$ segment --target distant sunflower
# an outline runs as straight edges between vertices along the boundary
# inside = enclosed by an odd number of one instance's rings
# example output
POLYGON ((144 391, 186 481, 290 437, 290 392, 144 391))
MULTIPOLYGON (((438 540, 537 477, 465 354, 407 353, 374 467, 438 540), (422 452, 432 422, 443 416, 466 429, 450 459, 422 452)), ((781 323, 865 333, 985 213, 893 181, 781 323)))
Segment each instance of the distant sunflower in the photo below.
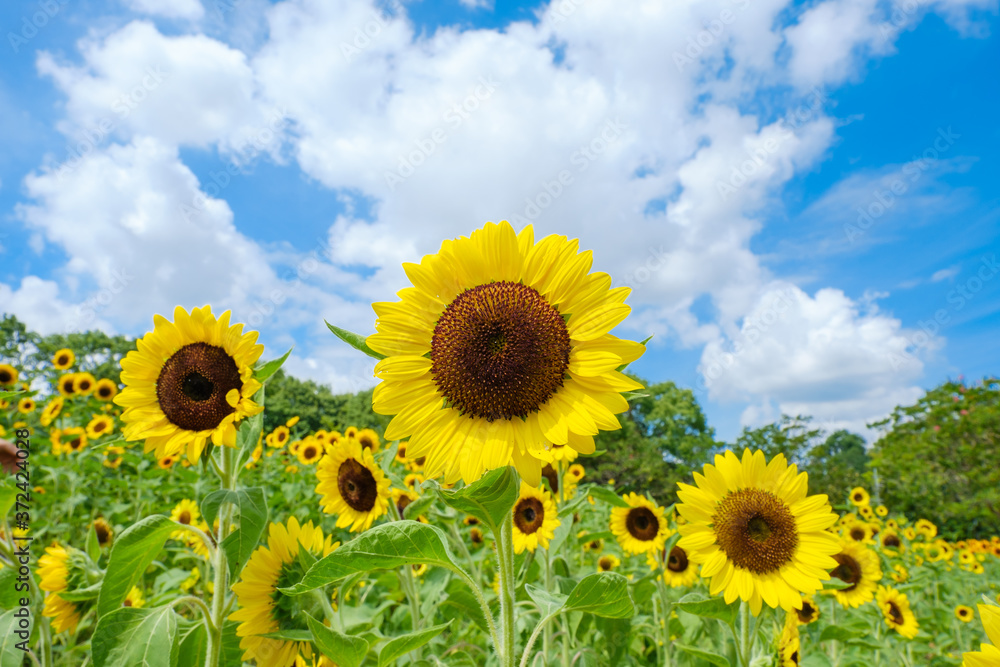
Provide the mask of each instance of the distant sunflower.
POLYGON ((604 548, 605 544, 603 539, 599 538, 595 538, 588 541, 583 544, 583 549, 586 551, 597 554, 602 552, 604 548))
POLYGON ((855 542, 845 540, 841 541, 841 551, 833 556, 837 564, 830 575, 849 585, 845 588, 830 591, 843 606, 855 608, 872 599, 878 583, 883 576, 878 557, 875 552, 855 542))
POLYGON ((288 452, 293 456, 297 456, 301 448, 302 444, 302 440, 295 440, 290 443, 288 448, 288 452))
POLYGON ((648 499, 635 493, 628 493, 623 498, 629 507, 625 508, 615 507, 611 509, 610 528, 625 553, 637 554, 660 551, 671 533, 663 509, 648 499))
POLYGON ((104 401, 111 401, 118 392, 118 387, 112 380, 105 378, 97 381, 94 389, 93 396, 99 400, 104 401))
POLYGON ((61 632, 65 630, 74 631, 80 620, 81 616, 75 604, 60 597, 59 593, 67 590, 70 573, 70 552, 57 544, 45 549, 45 553, 39 560, 38 575, 40 579, 39 588, 46 593, 44 604, 43 616, 52 618, 52 625, 56 632, 61 632))
POLYGON ((858 508, 858 514, 868 521, 874 518, 874 512, 870 505, 863 505, 858 508))
POLYGON ((923 535, 928 540, 935 538, 937 535, 937 526, 927 519, 919 519, 914 525, 914 527, 918 533, 923 535))
POLYGON ((406 442, 400 442, 398 445, 396 454, 394 458, 395 461, 405 466, 409 462, 406 456, 406 442))
POLYGON ((274 448, 282 448, 288 441, 290 432, 288 426, 280 425, 274 429, 270 435, 270 438, 267 443, 270 446, 274 448))
POLYGON ((348 438, 356 438, 359 431, 358 427, 352 426, 348 426, 344 432, 343 437, 348 438))
POLYGON ((393 488, 390 493, 395 504, 400 517, 404 517, 404 511, 411 503, 420 497, 414 492, 406 490, 393 488))
POLYGON ((598 560, 598 571, 602 572, 606 572, 614 570, 620 566, 621 562, 619 558, 612 554, 602 555, 598 560))
POLYGON ((167 455, 159 458, 158 457, 157 464, 160 469, 171 469, 178 459, 177 455, 167 455))
POLYGON ((310 465, 320 460, 324 454, 324 449, 322 444, 312 439, 307 438, 301 445, 298 451, 297 456, 298 461, 304 465, 310 465))
POLYGON ((87 435, 83 427, 74 427, 63 430, 60 439, 62 444, 63 450, 68 452, 77 453, 86 448, 87 440, 87 435))
POLYGON ((305 619, 299 616, 300 605, 291 598, 286 598, 276 589, 298 581, 305 572, 299 556, 300 549, 304 548, 316 558, 326 556, 340 545, 332 541, 332 536, 324 537, 322 530, 310 521, 301 526, 295 517, 290 517, 286 524, 270 524, 268 544, 255 549, 242 573, 240 581, 232 586, 239 608, 229 616, 229 620, 241 622, 235 633, 241 638, 240 648, 244 650, 243 661, 256 659, 258 664, 281 666, 290 665, 300 651, 311 656, 312 650, 308 643, 268 638, 261 636, 280 631, 299 630, 305 628, 305 619))
POLYGON ((87 425, 86 430, 88 437, 96 440, 102 436, 113 432, 114 425, 114 421, 111 417, 104 415, 96 415, 87 425))
POLYGON ((585 476, 586 472, 583 466, 579 464, 574 464, 569 466, 567 474, 572 477, 578 482, 582 480, 585 476))
POLYGON ((6 364, 0 364, 0 386, 8 387, 14 385, 18 379, 18 371, 13 366, 6 364))
POLYGON ((381 441, 376 431, 367 428, 359 431, 355 437, 364 449, 368 449, 375 453, 379 451, 381 445, 381 441))
POLYGON ((800 625, 807 625, 819 619, 821 613, 819 607, 815 602, 812 597, 806 596, 802 598, 802 607, 795 611, 800 625))
POLYGON ((65 370, 71 367, 75 362, 75 353, 70 349, 64 348, 57 351, 52 358, 52 362, 54 367, 59 370, 65 370))
POLYGON ((974 613, 971 607, 963 605, 957 605, 954 611, 956 618, 964 623, 968 623, 972 621, 974 617, 974 613))
POLYGON ((57 389, 61 396, 65 398, 71 397, 75 395, 76 375, 75 373, 61 375, 57 382, 57 389))
POLYGON ((560 522, 555 504, 550 493, 541 488, 534 487, 523 481, 521 483, 519 497, 513 509, 513 542, 515 554, 519 554, 525 550, 533 552, 540 546, 547 549, 549 542, 554 536, 554 530, 560 526, 560 522))
POLYGON ((888 508, 884 505, 880 505, 875 508, 875 514, 879 517, 883 517, 887 516, 888 512, 888 508))
POLYGON ((125 607, 140 608, 145 605, 145 599, 141 590, 137 587, 133 585, 122 604, 125 607))
POLYGON ((470 540, 474 546, 479 546, 483 544, 484 540, 483 534, 481 530, 477 528, 473 527, 469 531, 470 540))
POLYGON ((1000 662, 1000 607, 990 605, 981 604, 977 605, 981 621, 987 636, 993 645, 982 643, 979 652, 967 652, 963 654, 965 667, 996 667, 1000 662))
POLYGON ((862 487, 856 487, 849 493, 849 498, 851 503, 858 507, 870 505, 870 497, 867 491, 862 487))
POLYGON ((904 637, 911 639, 915 637, 919 630, 918 622, 911 609, 906 595, 892 588, 880 585, 876 594, 876 599, 885 621, 888 626, 904 637))
POLYGON ((905 551, 905 545, 897 531, 891 529, 887 529, 880 534, 879 539, 883 553, 891 557, 897 556, 905 551))
POLYGON ((845 538, 857 543, 864 544, 873 544, 871 527, 867 523, 859 521, 855 521, 846 528, 843 533, 845 538))
POLYGON ((784 456, 778 453, 768 464, 762 451, 744 450, 742 460, 730 451, 715 456, 715 465, 705 464, 704 474, 694 473, 695 486, 680 484, 678 513, 689 522, 678 527, 682 537, 678 545, 687 550, 690 559, 702 565, 701 577, 711 578, 710 595, 723 591, 727 604, 738 598, 749 603, 756 616, 764 603, 773 608, 781 607, 787 611, 801 607, 801 593, 811 595, 821 588, 822 581, 829 578, 828 570, 838 566, 832 556, 840 550, 837 537, 826 530, 838 520, 824 495, 807 496, 807 473, 799 473, 795 465, 788 465, 784 456))
POLYGON ((778 667, 798 667, 800 663, 800 636, 798 628, 798 623, 796 613, 787 612, 785 621, 782 633, 779 640, 779 654, 778 667))
POLYGON ((23 414, 29 414, 35 410, 37 406, 35 401, 31 398, 22 398, 18 403, 18 411, 23 414))
POLYGON ((691 587, 698 578, 698 566, 689 560, 687 552, 682 548, 675 545, 670 551, 665 560, 663 577, 665 582, 672 587, 691 587))
POLYGON ((93 527, 95 531, 99 546, 103 548, 111 545, 114 533, 112 528, 104 518, 98 517, 93 523, 93 527))
POLYGON ((414 576, 418 577, 422 577, 426 573, 428 569, 428 565, 425 563, 415 563, 411 565, 411 570, 414 576))
POLYGON ((226 311, 217 320, 209 306, 194 309, 190 314, 180 306, 175 309, 173 323, 160 315, 154 315, 154 331, 146 334, 121 362, 124 389, 113 401, 125 409, 122 417, 126 441, 145 440, 145 452, 155 451, 158 458, 186 451, 189 460, 197 461, 209 439, 216 446, 236 446, 236 422, 263 411, 251 398, 262 386, 253 376, 253 366, 262 354, 264 347, 256 343, 257 332, 242 333, 243 324, 229 325, 230 312, 226 311))
POLYGON ((371 450, 363 449, 356 440, 349 440, 329 451, 319 463, 316 474, 319 482, 315 489, 321 496, 320 505, 325 513, 339 515, 335 526, 349 529, 352 533, 368 529, 376 519, 387 513, 390 481, 375 462, 371 450))
POLYGON ((592 453, 597 432, 621 428, 615 414, 628 410, 628 401, 620 394, 641 386, 615 369, 640 357, 644 350, 640 344, 612 337, 608 332, 625 319, 631 309, 624 303, 629 287, 612 288, 608 274, 591 272, 592 252, 578 252, 578 241, 552 235, 536 243, 530 224, 517 235, 506 221, 499 224, 488 223, 467 237, 444 241, 439 252, 403 268, 415 286, 400 291, 401 302, 374 303, 377 333, 367 338, 368 346, 387 356, 376 364, 375 374, 382 382, 374 389, 373 408, 379 414, 395 415, 383 436, 390 441, 409 437, 409 457, 426 456, 427 477, 444 476, 446 482, 478 480, 486 470, 513 465, 530 486, 539 486, 544 449, 549 443, 569 445, 581 453, 592 453))
POLYGON ((95 377, 90 372, 82 372, 75 375, 74 384, 74 393, 80 395, 89 395, 93 390, 97 381, 95 377))
MULTIPOLYGON (((201 517, 200 511, 196 502, 190 499, 182 499, 172 510, 170 516, 171 520, 184 525, 196 525, 201 517)), ((184 537, 188 536, 188 531, 176 531, 173 536, 184 537)))
POLYGON ((893 566, 894 571, 890 574, 893 581, 897 583, 904 583, 908 580, 909 574, 908 569, 903 565, 898 563, 893 566))

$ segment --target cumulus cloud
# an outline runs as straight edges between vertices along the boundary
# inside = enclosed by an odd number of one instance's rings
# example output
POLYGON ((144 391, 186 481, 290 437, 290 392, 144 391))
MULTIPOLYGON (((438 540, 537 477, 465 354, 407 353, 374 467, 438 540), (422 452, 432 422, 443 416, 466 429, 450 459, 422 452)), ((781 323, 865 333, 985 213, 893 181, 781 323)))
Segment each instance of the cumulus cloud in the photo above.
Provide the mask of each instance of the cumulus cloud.
POLYGON ((201 19, 204 15, 204 8, 198 0, 126 0, 127 7, 134 12, 174 19, 184 19, 194 21, 201 19))

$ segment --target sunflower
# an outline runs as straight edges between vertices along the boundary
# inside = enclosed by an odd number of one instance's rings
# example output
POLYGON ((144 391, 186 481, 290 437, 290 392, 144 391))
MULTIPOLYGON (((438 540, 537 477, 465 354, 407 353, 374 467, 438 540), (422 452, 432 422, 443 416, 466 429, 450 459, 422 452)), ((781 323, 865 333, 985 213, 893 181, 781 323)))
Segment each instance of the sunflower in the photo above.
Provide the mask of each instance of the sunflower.
POLYGON ((911 639, 916 636, 919 628, 917 620, 911 609, 906 595, 892 588, 880 585, 876 594, 877 603, 882 612, 887 625, 906 638, 911 639))
POLYGON ((404 478, 404 485, 410 489, 414 489, 418 486, 423 483, 425 479, 423 475, 418 473, 409 473, 404 478))
POLYGON ((298 461, 304 465, 310 465, 320 460, 324 454, 324 449, 321 443, 317 442, 314 438, 308 438, 302 442, 298 450, 297 457, 298 461))
POLYGON ((996 667, 1000 662, 1000 607, 989 605, 981 604, 977 605, 982 623, 987 636, 993 645, 982 643, 979 652, 967 652, 963 654, 963 667, 996 667))
POLYGON ((304 570, 298 553, 302 547, 316 557, 323 557, 335 550, 340 544, 332 542, 332 536, 324 537, 322 530, 310 521, 301 526, 295 517, 289 517, 287 525, 274 523, 270 524, 268 544, 257 548, 251 556, 241 575, 241 581, 232 586, 240 608, 229 616, 229 620, 241 622, 235 633, 241 638, 240 648, 244 650, 243 661, 257 659, 258 664, 288 666, 300 651, 311 656, 312 650, 308 643, 267 638, 259 636, 285 630, 297 630, 305 626, 304 619, 298 617, 298 604, 278 593, 277 588, 287 586, 301 579, 304 570))
POLYGON ((663 577, 665 582, 672 587, 691 587, 698 578, 698 566, 689 560, 687 552, 683 548, 674 545, 665 559, 663 577))
POLYGON ((597 564, 599 572, 607 572, 616 569, 620 566, 621 562, 619 558, 612 554, 607 554, 600 557, 597 564))
POLYGON ((74 393, 80 395, 88 395, 94 388, 97 382, 95 377, 90 372, 83 372, 75 374, 74 385, 74 393))
POLYGON ((915 523, 914 527, 918 533, 923 535, 928 540, 935 538, 937 534, 937 526, 927 519, 920 519, 915 523))
POLYGON ((276 427, 268 437, 267 442, 268 445, 274 448, 281 448, 288 442, 289 434, 289 428, 281 424, 280 426, 276 427))
MULTIPOLYGON (((295 440, 290 443, 288 447, 288 451, 292 456, 297 456, 300 449, 302 445, 302 440, 295 440)), ((257 458, 259 459, 259 455, 257 458)))
POLYGON ((663 514, 664 510, 648 499, 635 493, 628 493, 623 498, 630 507, 624 508, 616 507, 612 509, 610 519, 610 528, 625 553, 638 554, 658 551, 662 549, 666 540, 672 533, 663 514))
POLYGON ((585 475, 585 470, 583 466, 579 464, 574 464, 569 466, 567 473, 570 477, 574 478, 577 482, 581 481, 585 475))
POLYGON ((867 506, 870 502, 870 497, 867 491, 862 487, 856 487, 849 493, 849 499, 851 503, 857 507, 867 506))
POLYGON ((858 512, 860 516, 867 520, 870 520, 874 518, 874 512, 870 505, 863 505, 858 508, 858 512))
POLYGON ((37 406, 34 400, 30 398, 22 398, 18 403, 17 409, 20 413, 25 414, 29 414, 35 410, 37 406))
POLYGON ((52 363, 55 368, 59 370, 65 370, 71 367, 75 362, 75 355, 73 351, 67 348, 64 348, 57 351, 52 358, 52 363))
POLYGON ((194 567, 187 578, 179 584, 180 589, 185 592, 190 591, 197 584, 201 577, 200 568, 194 567))
POLYGON ((482 531, 479 529, 474 527, 470 529, 470 539, 473 545, 477 547, 483 544, 484 538, 482 531))
POLYGON ((401 489, 392 488, 390 491, 392 499, 396 506, 399 515, 402 519, 406 507, 419 498, 419 495, 414 492, 401 489))
POLYGON ((539 486, 544 449, 550 444, 568 445, 580 453, 592 453, 597 432, 621 428, 615 414, 628 410, 628 402, 619 394, 641 386, 615 369, 640 357, 645 347, 613 337, 609 333, 631 310, 623 302, 630 290, 626 286, 612 289, 609 275, 590 272, 592 252, 578 253, 578 241, 551 235, 536 244, 530 224, 517 235, 507 221, 489 224, 465 237, 444 242, 438 254, 425 256, 420 263, 403 265, 414 286, 400 291, 401 302, 374 303, 377 333, 367 338, 369 347, 387 356, 376 364, 375 374, 382 382, 374 389, 373 408, 377 413, 395 416, 383 435, 388 441, 409 437, 409 457, 426 456, 427 477, 444 476, 446 482, 479 480, 485 470, 513 465, 530 486, 539 486))
POLYGON ((96 415, 88 424, 86 428, 87 435, 92 439, 96 439, 113 431, 114 421, 111 417, 104 415, 96 415))
POLYGON ((0 385, 5 387, 14 385, 18 379, 18 372, 14 367, 7 364, 0 364, 0 385))
POLYGON ((125 607, 139 608, 143 607, 145 603, 145 599, 140 588, 133 586, 127 595, 122 604, 125 607))
POLYGON ((253 376, 253 366, 263 352, 263 346, 256 344, 257 332, 242 333, 243 324, 229 325, 230 312, 226 311, 217 320, 209 306, 194 309, 190 314, 178 305, 174 312, 174 323, 159 315, 154 316, 154 331, 146 334, 121 362, 124 389, 113 401, 123 407, 124 435, 128 441, 145 439, 145 452, 155 451, 158 458, 186 451, 190 460, 197 462, 209 438, 214 445, 236 447, 236 422, 264 410, 250 399, 262 386, 253 376))
POLYGON ((58 391, 63 398, 75 395, 76 377, 75 373, 63 374, 58 380, 56 385, 58 391))
POLYGON ((762 451, 744 450, 742 461, 731 451, 715 456, 715 465, 705 464, 704 475, 694 473, 695 486, 679 484, 679 514, 689 522, 678 527, 683 538, 677 544, 687 551, 691 560, 702 565, 701 577, 712 577, 710 592, 713 596, 723 590, 726 603, 732 603, 737 597, 748 602, 755 616, 759 613, 762 603, 789 610, 801 607, 801 593, 811 595, 822 587, 821 581, 829 578, 828 571, 839 564, 831 557, 840 550, 837 537, 827 531, 837 520, 824 495, 807 496, 807 473, 798 473, 796 465, 788 465, 784 456, 778 453, 768 464, 762 451))
POLYGON ((894 557, 904 552, 906 547, 896 530, 888 529, 880 534, 879 539, 883 553, 889 556, 894 557))
POLYGON ((103 401, 111 401, 118 392, 118 387, 112 380, 104 378, 97 381, 95 385, 93 394, 96 399, 103 401))
POLYGON ((974 619, 974 615, 973 611, 970 607, 963 605, 957 605, 954 611, 956 618, 962 622, 967 623, 974 619))
POLYGON ((63 450, 70 453, 76 453, 81 451, 86 447, 87 441, 87 435, 84 428, 80 427, 73 427, 63 430, 60 437, 63 450))
POLYGON ((358 427, 352 426, 348 426, 344 432, 343 437, 348 438, 356 438, 359 431, 358 427))
POLYGON ((103 548, 111 545, 114 533, 112 528, 104 518, 100 517, 93 522, 93 527, 95 531, 99 546, 103 548))
POLYGON ((45 553, 39 560, 39 567, 38 574, 40 578, 39 588, 47 593, 44 603, 43 616, 52 618, 52 625, 56 632, 67 630, 74 631, 80 619, 81 615, 77 609, 75 604, 60 597, 59 593, 67 590, 70 578, 71 560, 70 552, 56 543, 45 549, 45 553))
POLYGON ((879 517, 884 517, 888 515, 888 510, 886 506, 882 505, 878 505, 874 510, 875 514, 879 517))
POLYGON ((833 556, 837 564, 832 570, 831 575, 849 585, 845 588, 830 591, 843 606, 855 608, 872 599, 877 585, 883 575, 878 558, 875 552, 855 542, 844 539, 841 543, 841 551, 833 556))
POLYGON ((297 415, 290 418, 286 421, 285 426, 290 429, 294 426, 300 421, 300 417, 297 415))
POLYGON ((381 445, 381 441, 376 431, 367 428, 359 431, 355 437, 364 449, 368 449, 375 453, 379 451, 381 445))
POLYGON ((859 521, 855 521, 848 526, 842 533, 845 538, 857 543, 864 544, 873 544, 871 527, 867 523, 859 521))
POLYGON ((800 639, 797 616, 789 611, 786 615, 782 633, 779 640, 778 655, 778 667, 798 667, 800 663, 800 639))
POLYGON ((531 486, 522 480, 518 499, 513 509, 513 541, 515 553, 519 554, 526 549, 532 553, 540 546, 547 549, 549 542, 554 536, 554 530, 561 524, 555 504, 551 494, 543 488, 531 486))
POLYGON ((338 515, 336 526, 340 528, 349 527, 350 532, 366 531, 375 520, 387 512, 390 482, 375 462, 371 451, 363 448, 356 440, 349 439, 328 452, 320 461, 316 473, 319 483, 314 490, 321 495, 320 505, 325 513, 338 515))
POLYGON ((798 621, 800 625, 807 625, 819 619, 821 613, 819 607, 815 602, 812 597, 804 596, 802 600, 802 607, 796 611, 798 621))
POLYGON ((415 563, 411 565, 411 570, 414 576, 418 577, 422 577, 426 572, 429 566, 425 563, 421 563, 417 564, 415 563))
POLYGON ((171 469, 178 459, 177 455, 169 455, 158 458, 157 464, 160 469, 171 469))
POLYGON ((604 548, 604 540, 600 538, 596 538, 588 541, 583 544, 583 550, 591 552, 597 554, 602 552, 604 548))

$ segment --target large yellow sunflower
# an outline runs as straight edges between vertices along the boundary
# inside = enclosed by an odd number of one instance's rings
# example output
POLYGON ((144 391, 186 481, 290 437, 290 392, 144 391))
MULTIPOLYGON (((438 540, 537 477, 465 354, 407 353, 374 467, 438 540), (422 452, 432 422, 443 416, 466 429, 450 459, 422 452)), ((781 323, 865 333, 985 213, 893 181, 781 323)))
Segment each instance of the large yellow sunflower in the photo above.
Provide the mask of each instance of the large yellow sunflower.
POLYGON ((334 543, 331 536, 324 537, 322 530, 310 521, 301 526, 294 517, 290 517, 286 525, 274 523, 270 524, 268 545, 258 547, 252 555, 242 573, 240 582, 232 586, 240 608, 229 616, 229 620, 238 621, 237 636, 241 637, 240 648, 244 650, 243 661, 254 659, 261 665, 290 665, 300 651, 311 656, 312 651, 308 643, 273 639, 260 636, 283 630, 296 630, 305 628, 305 619, 298 617, 298 605, 283 597, 276 589, 299 580, 304 573, 303 565, 298 557, 300 548, 304 548, 317 557, 326 556, 338 547, 340 543, 334 543))
POLYGON ((0 364, 0 385, 5 387, 14 385, 18 379, 18 371, 13 366, 6 364, 0 364))
POLYGON ((236 446, 236 422, 263 410, 251 398, 262 385, 252 377, 254 364, 263 352, 263 345, 256 344, 257 332, 242 333, 243 324, 229 325, 230 312, 226 311, 217 320, 209 306, 195 308, 190 314, 179 305, 175 310, 173 323, 159 315, 154 316, 155 329, 136 342, 138 347, 123 359, 121 378, 125 388, 113 401, 125 409, 121 419, 126 423, 123 433, 128 441, 145 439, 145 452, 156 451, 157 459, 186 451, 190 461, 197 461, 209 439, 217 446, 236 446))
POLYGON ((798 473, 796 465, 788 465, 784 456, 778 453, 768 464, 763 453, 745 450, 741 461, 731 450, 716 456, 715 465, 705 464, 703 474, 694 473, 695 486, 680 483, 678 512, 687 522, 679 526, 682 537, 678 544, 687 551, 690 559, 702 565, 701 576, 712 579, 709 592, 713 595, 723 591, 727 604, 738 598, 749 603, 753 614, 758 614, 763 603, 788 610, 801 608, 802 593, 811 595, 822 587, 822 581, 830 577, 827 571, 838 566, 832 555, 841 551, 837 537, 825 530, 837 521, 825 495, 807 496, 807 473, 798 473))
POLYGON ((625 553, 638 554, 652 552, 657 552, 663 548, 666 540, 672 533, 664 516, 664 509, 643 496, 633 493, 629 493, 622 497, 630 507, 626 508, 612 508, 610 519, 610 528, 625 553))
POLYGON ((597 431, 621 428, 615 415, 629 409, 621 392, 642 387, 615 369, 640 357, 644 347, 608 334, 631 310, 623 302, 630 288, 612 288, 608 274, 590 272, 592 252, 578 252, 578 241, 553 234, 535 244, 530 224, 517 235, 506 221, 497 224, 489 223, 469 236, 443 242, 440 251, 404 268, 414 286, 397 292, 402 301, 375 303, 377 333, 366 339, 369 347, 387 356, 376 365, 375 374, 382 382, 374 389, 373 409, 380 414, 395 415, 383 436, 390 441, 409 437, 408 457, 424 457, 427 477, 444 475, 446 483, 478 481, 484 471, 513 464, 530 486, 539 486, 544 450, 551 443, 570 446, 581 453, 592 454, 597 431))
POLYGON ((370 450, 362 448, 360 444, 352 438, 329 448, 317 467, 317 478, 319 482, 315 489, 321 496, 320 504, 325 513, 338 515, 336 526, 340 528, 348 527, 351 532, 367 530, 375 520, 388 511, 390 481, 376 463, 370 450))
POLYGON ((912 639, 918 633, 919 627, 916 618, 911 609, 906 595, 893 588, 879 585, 876 595, 877 604, 882 611, 887 625, 906 638, 912 639))
POLYGON ((963 654, 963 667, 995 667, 1000 664, 1000 607, 989 605, 981 604, 977 606, 980 613, 980 618, 987 636, 993 645, 984 643, 980 645, 980 651, 974 652, 967 652, 963 654))
POLYGON ((855 608, 872 599, 878 583, 883 576, 878 557, 874 551, 850 540, 842 540, 841 551, 833 556, 838 565, 832 569, 831 576, 839 579, 849 585, 845 588, 830 591, 843 606, 855 608))
POLYGON ((64 348, 57 351, 52 358, 52 362, 54 367, 59 370, 65 370, 71 367, 75 362, 75 353, 70 349, 64 348))
POLYGON ((544 489, 531 486, 522 480, 518 500, 513 509, 513 542, 515 554, 519 554, 526 549, 533 552, 540 546, 547 549, 549 542, 554 536, 554 531, 561 524, 556 507, 551 494, 544 489))

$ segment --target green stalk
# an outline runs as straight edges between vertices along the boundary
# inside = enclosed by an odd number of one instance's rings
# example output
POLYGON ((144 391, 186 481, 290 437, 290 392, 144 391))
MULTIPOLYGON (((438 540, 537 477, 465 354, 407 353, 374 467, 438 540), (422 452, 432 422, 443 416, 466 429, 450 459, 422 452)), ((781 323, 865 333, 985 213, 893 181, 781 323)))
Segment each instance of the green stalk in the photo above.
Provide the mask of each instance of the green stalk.
MULTIPOLYGON (((213 566, 214 572, 213 593, 211 609, 211 623, 206 623, 208 639, 206 667, 219 667, 222 645, 222 633, 224 621, 226 592, 228 588, 228 564, 220 542, 228 535, 232 516, 232 505, 224 502, 220 509, 218 541, 220 546, 215 550, 213 566)), ((221 447, 222 463, 221 488, 228 490, 235 490, 236 472, 234 468, 234 452, 232 448, 221 447)))
POLYGON ((740 619, 740 644, 738 652, 742 667, 749 667, 750 661, 751 646, 750 627, 750 615, 749 604, 745 601, 741 600, 739 613, 740 619))
POLYGON ((657 586, 660 597, 660 604, 663 616, 662 639, 663 646, 662 651, 664 667, 670 667, 672 663, 670 647, 670 621, 672 605, 668 597, 667 588, 662 576, 657 577, 657 586))
POLYGON ((508 511, 500 528, 500 538, 497 543, 500 586, 499 594, 501 623, 500 640, 500 667, 515 667, 515 634, 514 611, 515 606, 514 581, 515 575, 513 561, 513 513, 508 511))
MULTIPOLYGON (((542 650, 545 658, 543 664, 547 664, 548 657, 550 654, 551 647, 552 633, 550 624, 546 623, 544 625, 542 650)), ((546 592, 552 593, 552 585, 551 555, 546 547, 545 552, 545 570, 544 582, 546 592)), ((526 647, 525 656, 528 651, 526 647)))

